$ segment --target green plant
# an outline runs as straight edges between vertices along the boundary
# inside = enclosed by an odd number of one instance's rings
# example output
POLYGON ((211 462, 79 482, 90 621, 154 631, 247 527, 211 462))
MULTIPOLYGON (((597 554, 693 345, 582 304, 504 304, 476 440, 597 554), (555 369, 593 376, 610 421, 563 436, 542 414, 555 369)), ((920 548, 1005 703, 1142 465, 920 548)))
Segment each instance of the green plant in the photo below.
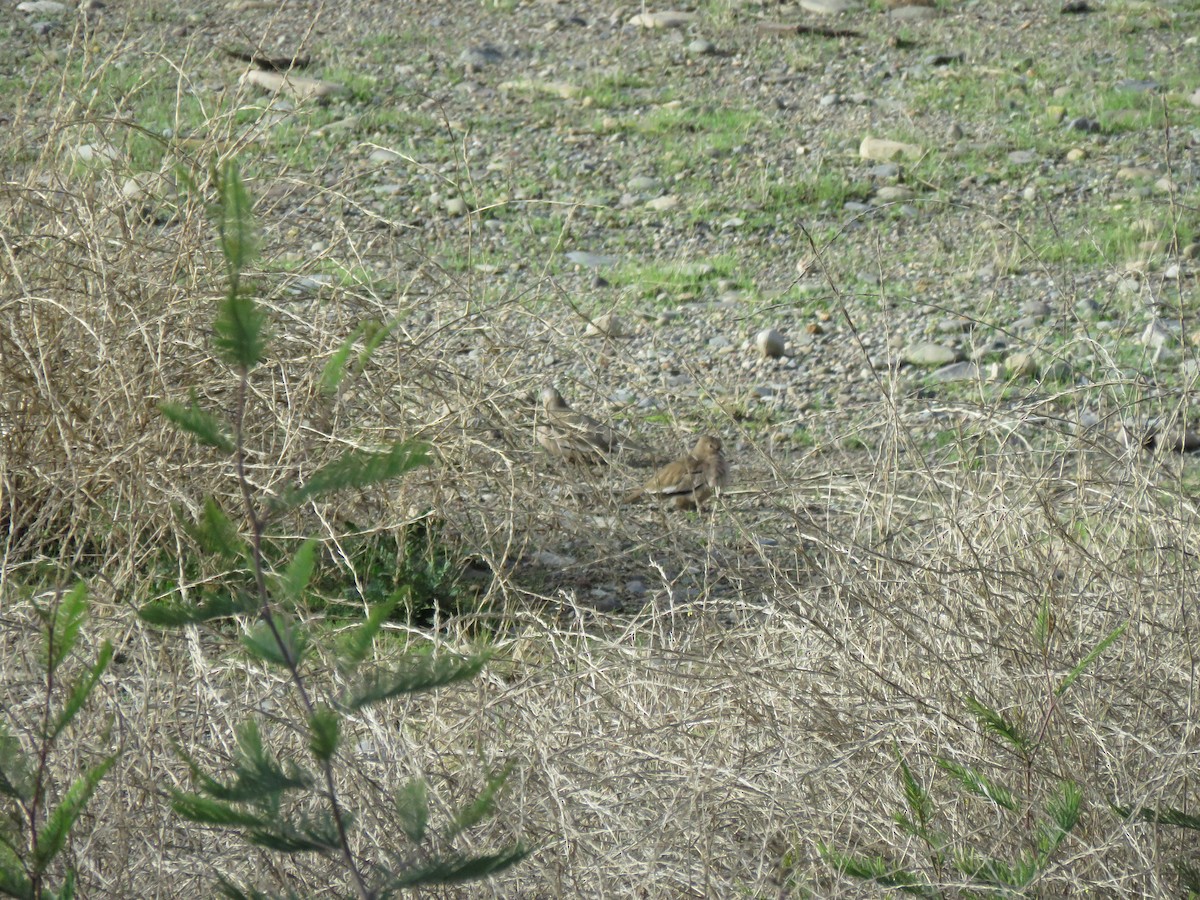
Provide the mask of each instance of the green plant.
MULTIPOLYGON (((68 593, 57 592, 51 604, 34 607, 44 626, 39 657, 42 678, 39 690, 43 698, 35 720, 18 729, 29 736, 33 748, 26 749, 4 719, 0 719, 0 794, 4 799, 4 814, 0 821, 0 894, 21 898, 69 898, 75 895, 75 871, 55 866, 96 786, 116 761, 116 753, 104 757, 58 794, 52 762, 53 747, 87 702, 112 658, 113 646, 105 640, 94 662, 64 685, 62 669, 75 648, 87 611, 87 586, 81 581, 68 593), (57 806, 51 805, 57 793, 57 806)), ((6 720, 13 710, 2 708, 6 720)))
MULTIPOLYGON (((897 747, 893 745, 906 808, 891 817, 902 833, 916 838, 925 853, 925 866, 907 865, 885 856, 843 853, 822 842, 817 846, 823 858, 840 873, 924 897, 946 897, 946 884, 966 882, 971 891, 990 896, 1021 894, 1048 870, 1081 817, 1082 791, 1071 779, 1061 779, 1038 805, 1031 796, 1022 796, 978 766, 965 764, 943 755, 934 756, 934 765, 963 791, 987 802, 1003 837, 983 840, 949 832, 939 824, 941 818, 933 797, 897 747)), ((1031 730, 971 695, 963 700, 981 729, 1016 758, 1018 773, 1029 795, 1048 744, 1047 728, 1061 698, 1092 663, 1126 628, 1123 624, 1104 637, 1053 689, 1038 729, 1031 730)), ((1047 655, 1056 628, 1048 600, 1041 604, 1033 632, 1038 647, 1047 655)))
MULTIPOLYGON (((448 849, 459 835, 492 813, 508 769, 490 777, 478 797, 466 805, 436 837, 430 833, 427 787, 419 778, 395 789, 390 804, 401 846, 357 850, 352 838, 355 820, 338 782, 350 752, 341 738, 348 715, 395 698, 474 677, 488 660, 489 653, 434 653, 432 646, 409 648, 398 665, 385 670, 371 665, 368 658, 378 635, 405 595, 407 586, 372 606, 362 622, 335 635, 301 621, 295 610, 306 608, 317 560, 317 541, 306 540, 288 556, 281 540, 267 537, 273 519, 342 488, 362 488, 392 479, 429 462, 424 445, 400 441, 379 450, 352 449, 311 473, 305 482, 265 498, 247 478, 248 428, 253 405, 252 377, 267 351, 267 315, 248 292, 243 275, 256 253, 250 199, 232 162, 220 172, 220 235, 228 285, 214 324, 216 350, 237 376, 227 421, 201 408, 194 396, 190 404, 164 403, 163 415, 199 443, 227 455, 235 472, 246 534, 212 497, 190 532, 203 549, 246 578, 193 604, 169 597, 144 604, 138 614, 157 627, 179 627, 232 618, 245 624, 241 646, 252 662, 284 671, 303 717, 291 731, 301 738, 291 752, 274 752, 255 719, 239 725, 230 780, 207 775, 193 757, 183 752, 197 789, 171 792, 175 812, 193 822, 239 831, 248 842, 284 854, 312 854, 333 861, 361 900, 389 897, 407 887, 480 878, 513 865, 527 854, 519 843, 493 854, 465 855, 448 849), (319 659, 332 658, 343 688, 321 685, 319 659)), ((334 391, 345 373, 359 338, 376 348, 389 329, 357 330, 326 367, 321 384, 334 391)), ((234 899, 264 896, 222 879, 221 893, 234 899)))

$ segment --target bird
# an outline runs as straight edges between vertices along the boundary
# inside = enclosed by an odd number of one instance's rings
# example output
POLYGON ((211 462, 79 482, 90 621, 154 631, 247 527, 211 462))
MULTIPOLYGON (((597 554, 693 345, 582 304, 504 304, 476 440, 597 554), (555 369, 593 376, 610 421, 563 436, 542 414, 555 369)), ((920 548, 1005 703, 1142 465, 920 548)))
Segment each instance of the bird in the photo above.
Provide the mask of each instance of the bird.
POLYGON ((556 388, 546 387, 539 396, 541 417, 535 429, 535 435, 538 443, 551 454, 576 462, 603 462, 607 454, 621 448, 629 447, 642 451, 640 446, 627 440, 610 428, 587 415, 573 410, 556 388))
POLYGON ((642 486, 628 493, 624 498, 627 503, 649 495, 673 500, 677 510, 697 507, 724 488, 728 481, 728 466, 722 451, 722 443, 719 437, 712 435, 702 435, 691 452, 657 470, 642 486))

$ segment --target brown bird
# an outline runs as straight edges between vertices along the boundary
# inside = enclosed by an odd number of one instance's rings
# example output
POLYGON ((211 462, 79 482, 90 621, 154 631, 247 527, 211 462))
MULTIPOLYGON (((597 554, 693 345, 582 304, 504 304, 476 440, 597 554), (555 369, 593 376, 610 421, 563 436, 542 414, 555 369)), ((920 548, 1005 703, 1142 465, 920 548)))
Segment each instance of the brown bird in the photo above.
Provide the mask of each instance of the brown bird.
POLYGON ((625 495, 626 502, 650 495, 673 500, 677 509, 693 508, 701 504, 725 487, 728 481, 728 467, 722 452, 722 442, 717 436, 703 435, 690 453, 662 467, 641 487, 625 495))
POLYGON ((539 396, 541 418, 535 429, 536 439, 541 446, 552 454, 576 462, 603 462, 606 454, 623 447, 642 448, 623 438, 613 430, 587 415, 573 410, 554 387, 546 387, 539 396))

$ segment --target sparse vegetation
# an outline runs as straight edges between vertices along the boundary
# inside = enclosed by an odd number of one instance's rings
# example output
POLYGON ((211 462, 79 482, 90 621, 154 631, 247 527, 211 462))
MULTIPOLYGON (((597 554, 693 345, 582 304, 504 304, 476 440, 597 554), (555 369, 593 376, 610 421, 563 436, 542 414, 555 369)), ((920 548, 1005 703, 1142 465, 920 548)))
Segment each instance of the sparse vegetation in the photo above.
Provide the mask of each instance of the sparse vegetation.
POLYGON ((423 889, 421 896, 837 897, 881 894, 1176 897, 1195 890, 1194 796, 1197 470, 1185 447, 1195 423, 1197 176, 1190 161, 1200 121, 1186 60, 1200 8, 1119 2, 1073 16, 1048 5, 938 4, 936 19, 894 23, 880 3, 815 21, 859 36, 765 32, 793 10, 706 0, 683 29, 634 28, 630 6, 460 1, 412 17, 396 4, 182 7, 132 0, 35 21, 18 10, 0 28, 0 160, 0 795, 0 888, 16 896, 150 897, 374 895, 445 860, 487 880, 423 889), (731 488, 709 508, 689 514, 619 502, 655 461, 617 452, 607 466, 568 465, 537 450, 533 398, 545 385, 667 459, 707 431, 721 435, 733 467, 731 488), (322 101, 252 87, 229 46, 312 60, 302 74, 344 86, 322 101), (211 218, 235 158, 256 203, 261 253, 229 255, 211 218), (74 608, 88 584, 87 617, 56 673, 40 654, 56 609, 74 608), (409 668, 447 685, 359 704, 370 675, 409 668), (978 365, 963 378, 901 362, 913 342, 936 342, 978 365), (429 464, 346 473, 335 462, 421 444, 429 464), (864 136, 917 143, 922 158, 862 159, 864 136), (764 327, 782 334, 790 356, 760 359, 752 339, 764 327), (88 700, 50 741, 44 724, 74 699, 88 700))

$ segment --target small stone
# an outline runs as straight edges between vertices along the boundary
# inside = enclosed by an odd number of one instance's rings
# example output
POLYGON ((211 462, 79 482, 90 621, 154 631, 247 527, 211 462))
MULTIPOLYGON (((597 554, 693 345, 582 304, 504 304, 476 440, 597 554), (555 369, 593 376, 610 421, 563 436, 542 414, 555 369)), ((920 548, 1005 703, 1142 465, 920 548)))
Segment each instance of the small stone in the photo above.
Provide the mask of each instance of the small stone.
POLYGON ((920 5, 906 5, 891 9, 888 13, 888 18, 894 21, 914 22, 934 19, 940 14, 934 6, 920 5))
POLYGON ((980 371, 976 363, 968 361, 961 361, 942 366, 929 374, 931 380, 944 383, 968 380, 977 380, 980 376, 980 371))
POLYGON ((584 337, 601 337, 614 338, 623 336, 627 333, 623 322, 615 313, 606 313, 589 322, 584 333, 584 337))
POLYGON ((902 360, 912 365, 926 367, 941 367, 960 360, 961 354, 955 349, 933 342, 918 342, 907 347, 902 351, 902 360))
POLYGON ((452 216, 461 216, 466 214, 468 210, 466 202, 462 198, 456 197, 446 199, 444 206, 447 213, 452 216))
POLYGON ((664 11, 662 12, 654 12, 640 13, 629 20, 629 24, 638 27, 649 29, 668 29, 681 28, 697 20, 698 16, 694 13, 675 11, 664 11))
POLYGON ((703 39, 697 39, 689 43, 687 47, 688 54, 694 56, 706 56, 715 54, 718 51, 716 45, 710 41, 703 39))
POLYGON ((368 155, 368 161, 372 163, 379 164, 394 162, 403 159, 402 154, 397 151, 386 148, 377 148, 368 155))
POLYGON ((585 251, 571 251, 566 254, 567 259, 574 264, 588 268, 601 268, 613 266, 620 262, 620 258, 613 255, 598 254, 585 251))
POLYGON ((1086 158, 1087 154, 1085 150, 1081 148, 1073 148, 1067 152, 1066 157, 1067 161, 1072 162, 1077 162, 1086 158))
POLYGON ((55 0, 27 0, 27 2, 21 2, 16 7, 17 10, 31 15, 61 15, 67 12, 67 6, 55 0))
POLYGON ((905 186, 897 185, 885 185, 877 189, 874 195, 875 200, 882 203, 893 202, 901 202, 913 199, 917 196, 917 192, 905 186))
POLYGON ((818 15, 837 15, 853 9, 855 5, 851 0, 800 0, 800 8, 818 15))
POLYGON ((652 210, 660 212, 672 210, 679 205, 679 200, 677 196, 671 195, 666 195, 647 201, 646 206, 652 210))
POLYGON ((1142 334, 1140 340, 1142 344, 1157 350, 1173 345, 1176 340, 1176 335, 1162 320, 1157 318, 1149 322, 1142 334))
POLYGON ((646 192, 657 191, 661 189, 662 183, 661 179, 650 176, 644 176, 640 175, 631 177, 625 186, 632 192, 646 192))
POLYGON ((1004 361, 1005 371, 1011 377, 1036 377, 1039 368, 1034 354, 1028 351, 1018 351, 1009 355, 1004 361))
POLYGON ((755 345, 762 356, 766 358, 778 359, 784 355, 786 343, 783 336, 774 329, 765 329, 757 333, 755 340, 755 345))
POLYGON ((864 159, 891 160, 900 157, 915 160, 923 157, 924 151, 920 146, 891 140, 867 137, 861 141, 859 148, 859 156, 864 159))

